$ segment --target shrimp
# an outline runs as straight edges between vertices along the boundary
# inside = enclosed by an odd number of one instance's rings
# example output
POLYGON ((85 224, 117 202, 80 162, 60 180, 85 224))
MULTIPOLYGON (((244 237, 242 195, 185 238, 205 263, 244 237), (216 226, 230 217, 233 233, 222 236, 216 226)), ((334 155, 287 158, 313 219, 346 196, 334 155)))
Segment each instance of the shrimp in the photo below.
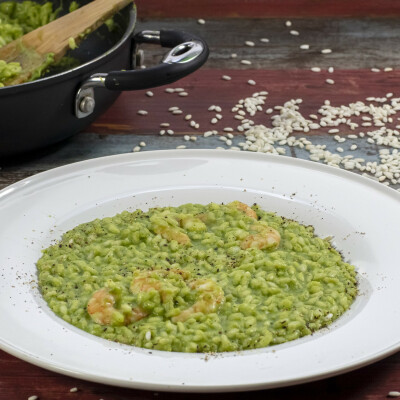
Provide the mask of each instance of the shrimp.
POLYGON ((167 240, 170 241, 174 240, 183 245, 188 245, 191 243, 191 239, 186 232, 201 232, 207 229, 207 228, 203 221, 195 216, 192 215, 173 213, 165 211, 161 214, 161 218, 153 216, 150 221, 153 223, 153 232, 160 235, 167 240))
POLYGON ((164 238, 169 241, 175 240, 179 243, 185 245, 187 245, 191 243, 189 236, 185 233, 180 230, 176 227, 168 226, 160 226, 162 225, 154 227, 153 231, 157 234, 159 234, 164 238))
POLYGON ((173 274, 175 275, 179 275, 181 279, 186 279, 189 277, 189 273, 185 271, 178 269, 171 269, 169 270, 162 270, 144 271, 139 273, 131 282, 130 289, 133 294, 138 294, 142 292, 146 292, 152 290, 156 290, 160 295, 162 302, 165 303, 172 299, 174 295, 179 290, 167 281, 163 281, 156 278, 159 277, 166 277, 173 274))
POLYGON ((117 310, 115 307, 116 299, 114 295, 106 288, 102 288, 93 293, 87 305, 87 311, 94 322, 103 325, 109 325, 114 326, 123 325, 127 325, 132 322, 137 321, 147 316, 147 314, 142 310, 138 308, 132 308, 127 305, 121 306, 121 310, 117 310))
POLYGON ((239 201, 234 201, 230 203, 227 205, 235 208, 242 212, 246 215, 252 218, 257 220, 257 215, 255 211, 249 206, 246 204, 239 201))
POLYGON ((242 241, 241 246, 243 250, 251 248, 266 249, 274 249, 278 247, 281 239, 280 235, 278 231, 266 225, 259 224, 251 226, 251 230, 258 232, 257 234, 250 234, 242 241))
POLYGON ((221 304, 225 301, 225 297, 222 288, 218 285, 211 279, 201 279, 190 282, 188 285, 192 290, 197 290, 200 294, 198 299, 193 305, 176 316, 172 318, 172 322, 184 322, 192 316, 193 314, 198 313, 208 314, 216 311, 221 304))

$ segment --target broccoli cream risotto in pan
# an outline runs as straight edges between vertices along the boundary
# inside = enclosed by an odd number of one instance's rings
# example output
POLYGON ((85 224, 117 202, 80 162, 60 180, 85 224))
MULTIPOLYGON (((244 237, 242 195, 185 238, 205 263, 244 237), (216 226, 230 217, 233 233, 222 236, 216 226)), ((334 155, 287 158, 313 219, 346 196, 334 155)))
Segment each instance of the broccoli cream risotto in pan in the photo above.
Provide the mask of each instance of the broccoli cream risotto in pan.
POLYGON ((349 308, 357 294, 356 272, 353 266, 345 262, 328 240, 315 236, 313 227, 303 225, 238 201, 227 204, 187 204, 177 207, 154 208, 147 211, 123 212, 113 217, 100 219, 80 225, 64 234, 61 241, 43 251, 43 255, 37 264, 40 289, 50 308, 60 317, 71 324, 94 335, 110 340, 144 348, 178 352, 222 352, 261 348, 297 339, 329 325, 349 308))

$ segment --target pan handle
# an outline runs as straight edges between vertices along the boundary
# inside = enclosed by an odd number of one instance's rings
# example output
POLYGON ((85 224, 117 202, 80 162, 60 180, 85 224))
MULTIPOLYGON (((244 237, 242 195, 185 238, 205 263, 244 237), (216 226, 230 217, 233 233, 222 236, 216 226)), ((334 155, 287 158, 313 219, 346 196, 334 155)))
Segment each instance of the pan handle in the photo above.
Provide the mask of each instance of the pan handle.
POLYGON ((172 48, 159 65, 141 70, 129 71, 114 71, 107 74, 104 84, 107 89, 112 90, 137 90, 150 88, 172 83, 190 74, 202 66, 207 60, 209 53, 208 47, 204 40, 197 36, 183 31, 167 30, 159 31, 144 31, 140 32, 134 36, 135 43, 150 43, 159 44, 163 47, 172 48))
POLYGON ((175 30, 163 30, 159 31, 144 31, 137 33, 134 37, 134 44, 148 43, 159 44, 164 47, 173 47, 166 55, 160 64, 156 66, 140 70, 122 71, 114 71, 107 73, 102 73, 94 74, 83 83, 77 93, 75 104, 75 115, 79 118, 83 118, 89 115, 94 111, 95 105, 94 93, 93 88, 98 87, 103 87, 113 91, 134 90, 140 90, 172 83, 190 74, 202 66, 206 61, 209 54, 209 50, 205 41, 199 37, 187 32, 175 30))

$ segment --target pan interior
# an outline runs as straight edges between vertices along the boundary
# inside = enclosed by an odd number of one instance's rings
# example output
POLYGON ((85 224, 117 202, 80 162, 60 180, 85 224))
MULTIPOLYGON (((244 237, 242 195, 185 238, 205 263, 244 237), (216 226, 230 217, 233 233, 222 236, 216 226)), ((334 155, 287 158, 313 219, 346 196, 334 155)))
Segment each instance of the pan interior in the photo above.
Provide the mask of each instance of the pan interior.
MULTIPOLYGON (((121 40, 129 25, 130 13, 125 9, 113 16, 112 30, 104 24, 98 29, 87 36, 79 45, 75 50, 70 50, 66 56, 71 57, 66 67, 62 63, 60 67, 53 67, 45 76, 53 75, 66 70, 72 67, 76 67, 86 63, 100 56, 108 51, 121 40)), ((73 1, 69 0, 55 0, 50 2, 53 4, 53 10, 61 9, 61 10, 58 16, 66 15, 69 11, 70 6, 73 1)), ((92 2, 89 0, 78 0, 77 2, 80 7, 92 2)), ((45 0, 37 1, 35 3, 43 4, 49 1, 45 0)), ((20 3, 25 0, 10 0, 20 3)), ((0 0, 1 4, 5 0, 0 0)))

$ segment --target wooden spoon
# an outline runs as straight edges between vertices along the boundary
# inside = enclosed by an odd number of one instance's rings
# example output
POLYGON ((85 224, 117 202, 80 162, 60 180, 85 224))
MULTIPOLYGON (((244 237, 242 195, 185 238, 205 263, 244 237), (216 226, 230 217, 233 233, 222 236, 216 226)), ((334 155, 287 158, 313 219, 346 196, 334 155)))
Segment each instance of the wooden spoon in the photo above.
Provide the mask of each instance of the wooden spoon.
POLYGON ((17 76, 5 82, 5 86, 13 85, 25 82, 32 76, 33 72, 43 65, 46 61, 48 53, 53 53, 55 62, 61 59, 70 47, 71 42, 79 43, 80 39, 87 33, 96 29, 117 12, 132 2, 134 0, 95 0, 88 4, 29 33, 1 48, 0 49, 0 60, 8 62, 20 62, 23 71, 17 76))

